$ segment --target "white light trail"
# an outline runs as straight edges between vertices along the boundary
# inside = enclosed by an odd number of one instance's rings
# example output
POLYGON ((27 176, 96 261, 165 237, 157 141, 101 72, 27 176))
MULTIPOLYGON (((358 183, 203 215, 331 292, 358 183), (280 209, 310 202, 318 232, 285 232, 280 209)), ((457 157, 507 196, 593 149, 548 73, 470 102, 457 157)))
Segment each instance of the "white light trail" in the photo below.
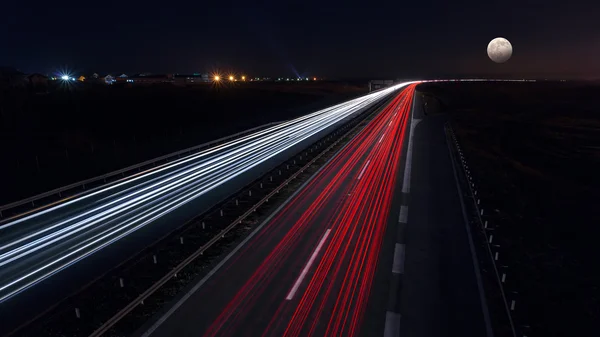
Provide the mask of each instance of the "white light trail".
POLYGON ((373 103, 382 99, 396 90, 413 82, 405 82, 295 119, 186 157, 78 197, 0 225, 0 302, 5 300, 97 251, 111 244, 199 197, 324 130, 355 114, 373 103))

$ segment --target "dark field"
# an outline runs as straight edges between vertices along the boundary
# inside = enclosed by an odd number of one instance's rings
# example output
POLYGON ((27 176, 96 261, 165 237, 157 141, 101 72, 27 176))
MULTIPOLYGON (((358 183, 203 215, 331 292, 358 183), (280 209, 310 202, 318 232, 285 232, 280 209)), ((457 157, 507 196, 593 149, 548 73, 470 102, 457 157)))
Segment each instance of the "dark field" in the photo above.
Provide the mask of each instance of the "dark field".
POLYGON ((217 87, 210 85, 192 87, 156 86, 124 87, 103 85, 54 89, 42 95, 20 90, 0 90, 0 185, 0 205, 25 198, 48 190, 89 178, 172 152, 196 145, 267 123, 291 119, 366 93, 366 84, 332 82, 312 83, 295 84, 255 83, 238 83, 217 87))
POLYGON ((465 155, 481 198, 481 206, 489 212, 484 218, 494 227, 494 242, 500 245, 500 264, 507 275, 505 289, 518 299, 514 314, 517 329, 529 336, 597 336, 596 322, 600 317, 600 271, 597 267, 600 246, 597 242, 600 231, 600 211, 598 207, 600 195, 600 85, 589 83, 556 82, 516 83, 488 82, 484 83, 461 83, 427 84, 420 87, 428 97, 429 113, 446 112, 451 114, 452 124, 465 155))

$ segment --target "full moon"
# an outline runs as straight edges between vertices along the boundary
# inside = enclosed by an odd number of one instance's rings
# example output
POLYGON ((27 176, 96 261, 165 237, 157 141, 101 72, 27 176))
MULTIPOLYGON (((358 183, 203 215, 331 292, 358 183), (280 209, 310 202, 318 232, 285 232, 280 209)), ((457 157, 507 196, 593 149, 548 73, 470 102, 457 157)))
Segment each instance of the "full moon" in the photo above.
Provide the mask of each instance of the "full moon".
POLYGON ((498 37, 490 41, 487 48, 487 54, 491 60, 497 63, 503 63, 507 61, 511 58, 513 50, 510 42, 506 38, 498 37))

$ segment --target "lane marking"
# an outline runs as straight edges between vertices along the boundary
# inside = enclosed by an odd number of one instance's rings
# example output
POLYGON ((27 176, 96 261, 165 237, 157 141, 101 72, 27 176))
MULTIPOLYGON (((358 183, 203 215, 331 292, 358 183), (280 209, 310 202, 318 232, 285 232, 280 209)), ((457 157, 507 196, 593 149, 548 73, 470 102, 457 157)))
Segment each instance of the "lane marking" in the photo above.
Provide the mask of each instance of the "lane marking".
POLYGON ((415 100, 413 95, 412 107, 411 114, 411 125, 409 131, 409 139, 407 153, 407 157, 405 165, 402 192, 407 194, 410 190, 410 182, 412 163, 413 139, 414 129, 421 119, 414 119, 415 100))
POLYGON ((393 312, 387 311, 386 314, 385 326, 384 331, 384 337, 399 337, 400 335, 400 323, 401 315, 393 312))
MULTIPOLYGON (((190 290, 181 298, 164 314, 159 317, 140 337, 149 337, 168 319, 193 295, 215 274, 244 246, 283 209, 308 185, 335 159, 338 154, 349 146, 346 144, 307 180, 287 199, 275 210, 257 227, 236 247, 204 277, 190 290)), ((358 136, 356 134, 350 141, 350 142, 358 136)))
POLYGON ((385 134, 383 134, 380 138, 378 142, 378 144, 381 143, 384 138, 385 134))
POLYGON ((402 205, 400 210, 399 219, 399 223, 407 223, 408 209, 408 207, 403 205, 402 205))
POLYGON ((360 180, 363 174, 370 162, 370 160, 368 160, 361 171, 358 177, 358 180, 360 180))
MULTIPOLYGON (((348 148, 348 146, 353 140, 358 138, 360 132, 351 138, 349 142, 336 152, 335 152, 333 156, 327 160, 325 164, 321 167, 306 181, 287 199, 275 210, 257 227, 237 246, 191 289, 183 296, 165 313, 160 316, 140 337, 148 337, 151 335, 168 319, 193 295, 215 274, 248 242, 268 223, 287 205, 294 200, 295 197, 325 169, 344 149, 348 148)), ((153 320, 155 316, 154 316, 149 320, 153 320)), ((140 330, 145 329, 143 326, 140 330)))
POLYGON ((404 270, 405 252, 405 244, 396 243, 395 246, 394 257, 393 262, 392 273, 399 274, 403 274, 404 270))
POLYGON ((422 120, 416 119, 412 119, 411 126, 409 132, 409 140, 407 152, 407 157, 405 165, 403 184, 402 193, 409 193, 410 189, 410 182, 412 163, 413 141, 413 133, 415 126, 422 120))
POLYGON ((286 300, 291 300, 294 296, 302 282, 315 260, 331 231, 332 230, 328 228, 321 240, 302 271, 301 275, 299 276, 286 298, 286 300))

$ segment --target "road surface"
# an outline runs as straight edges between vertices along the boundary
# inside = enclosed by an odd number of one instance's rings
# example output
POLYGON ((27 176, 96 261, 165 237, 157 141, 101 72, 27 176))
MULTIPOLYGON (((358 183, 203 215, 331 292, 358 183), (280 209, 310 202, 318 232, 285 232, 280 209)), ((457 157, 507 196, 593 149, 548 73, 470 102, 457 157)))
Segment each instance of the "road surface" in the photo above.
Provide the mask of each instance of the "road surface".
POLYGON ((412 86, 407 88, 303 188, 266 221, 219 266, 139 330, 136 336, 386 336, 488 336, 475 268, 443 130, 443 116, 424 117, 417 98, 412 122, 410 108, 414 90, 412 86))
POLYGON ((483 312, 488 309, 483 307, 476 276, 476 270, 470 245, 444 131, 444 124, 448 115, 424 116, 418 97, 415 101, 415 119, 420 121, 414 128, 413 141, 412 175, 409 189, 403 188, 403 192, 409 196, 404 202, 406 224, 400 223, 400 233, 398 241, 405 244, 405 259, 399 305, 401 336, 422 337, 436 336, 489 337, 483 312))
POLYGON ((347 120, 409 83, 402 83, 272 127, 195 154, 94 190, 82 195, 65 199, 51 206, 0 222, 0 310, 12 314, 22 310, 26 314, 41 308, 44 302, 54 302, 79 285, 89 281, 97 274, 107 270, 128 256, 142 249, 155 240, 255 179, 347 120), (87 271, 66 273, 74 265, 87 271), (42 283, 44 291, 36 291, 33 286, 42 283), (30 303, 35 300, 38 305, 31 309, 30 303))
MULTIPOLYGON (((395 184, 398 179, 403 145, 407 135, 414 84, 405 89, 303 188, 252 237, 213 275, 181 298, 172 308, 138 333, 144 336, 351 336, 365 334, 362 330, 373 288, 388 293, 390 278, 380 278, 381 284, 374 284, 376 271, 380 259, 390 212, 395 184)), ((383 317, 376 322, 377 335, 383 335, 384 325, 383 317)), ((385 308, 388 299, 384 297, 375 306, 385 308)))

